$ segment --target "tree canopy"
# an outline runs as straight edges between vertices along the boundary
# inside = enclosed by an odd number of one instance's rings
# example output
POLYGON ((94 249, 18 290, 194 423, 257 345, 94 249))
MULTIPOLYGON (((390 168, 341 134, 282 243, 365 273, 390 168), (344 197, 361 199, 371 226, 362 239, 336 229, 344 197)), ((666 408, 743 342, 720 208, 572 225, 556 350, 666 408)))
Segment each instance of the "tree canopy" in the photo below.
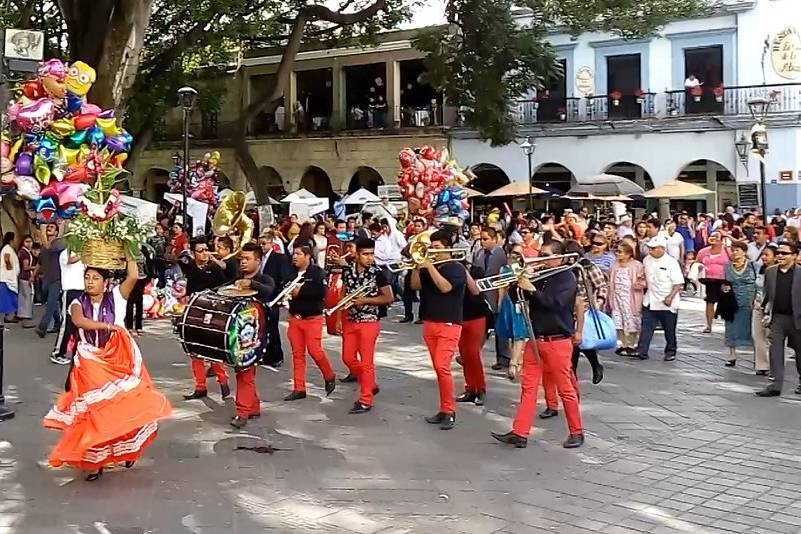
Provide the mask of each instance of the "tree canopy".
POLYGON ((574 35, 587 31, 602 31, 614 33, 626 38, 633 38, 652 34, 670 21, 699 15, 710 8, 706 0, 550 0, 448 0, 446 14, 449 25, 426 32, 417 41, 416 46, 426 52, 427 81, 445 94, 449 103, 462 108, 468 125, 477 129, 482 138, 490 140, 493 145, 505 145, 515 140, 519 128, 511 111, 515 101, 533 89, 546 89, 554 79, 563 76, 553 48, 546 40, 547 32, 560 28, 574 35))

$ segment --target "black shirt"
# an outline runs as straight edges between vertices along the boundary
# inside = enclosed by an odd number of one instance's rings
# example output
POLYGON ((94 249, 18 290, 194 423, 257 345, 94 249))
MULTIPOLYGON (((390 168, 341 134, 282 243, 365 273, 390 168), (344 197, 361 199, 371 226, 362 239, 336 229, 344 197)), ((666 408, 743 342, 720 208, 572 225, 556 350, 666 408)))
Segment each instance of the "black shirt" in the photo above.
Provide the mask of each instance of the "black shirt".
MULTIPOLYGON (((293 298, 289 301, 289 313, 304 318, 323 315, 324 299, 326 291, 326 277, 323 269, 314 265, 309 265, 304 274, 303 279, 304 282, 297 296, 293 298)), ((298 269, 292 265, 290 273, 290 281, 295 279, 298 274, 298 269)))
POLYGON ((575 275, 570 271, 566 271, 535 283, 537 291, 525 293, 530 303, 530 316, 535 336, 556 336, 561 335, 572 336, 575 331, 574 309, 577 290, 577 283, 575 275))
POLYGON ((772 313, 777 314, 792 315, 792 296, 791 296, 795 267, 791 268, 785 273, 778 266, 774 299, 772 309, 772 313))
POLYGON ((218 287, 226 283, 225 273, 215 264, 209 262, 200 268, 194 260, 185 265, 181 264, 186 278, 186 295, 188 296, 201 291, 218 287))
POLYGON ((256 273, 251 280, 251 288, 259 293, 256 297, 261 303, 266 304, 272 300, 276 287, 275 283, 272 278, 268 275, 260 273, 256 273))
POLYGON ((459 324, 463 323, 463 314, 464 296, 466 285, 466 272, 464 266, 454 261, 435 266, 439 272, 452 286, 452 290, 448 293, 443 293, 437 288, 427 270, 421 270, 420 274, 421 288, 420 296, 421 300, 420 313, 421 319, 426 321, 459 324))
MULTIPOLYGON (((485 295, 481 292, 477 295, 471 294, 469 290, 465 288, 464 296, 463 319, 465 321, 473 320, 485 317, 492 313, 485 295)), ((484 270, 477 266, 472 266, 470 274, 475 279, 479 279, 483 277, 484 270)))
POLYGON ((225 279, 226 283, 231 283, 239 278, 239 262, 236 258, 232 257, 224 260, 226 266, 224 270, 225 279))

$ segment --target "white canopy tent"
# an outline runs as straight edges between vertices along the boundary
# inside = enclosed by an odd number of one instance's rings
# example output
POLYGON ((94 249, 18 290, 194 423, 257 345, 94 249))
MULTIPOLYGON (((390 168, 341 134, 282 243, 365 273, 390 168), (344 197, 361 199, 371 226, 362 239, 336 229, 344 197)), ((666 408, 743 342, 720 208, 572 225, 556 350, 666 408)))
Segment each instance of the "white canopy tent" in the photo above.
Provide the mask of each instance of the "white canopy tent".
POLYGON ((363 205, 372 202, 380 202, 381 199, 376 195, 364 188, 360 188, 360 189, 342 199, 342 203, 346 205, 363 205))
POLYGON ((303 188, 286 196, 280 200, 283 203, 291 203, 296 202, 300 200, 317 198, 315 195, 304 188, 303 188))

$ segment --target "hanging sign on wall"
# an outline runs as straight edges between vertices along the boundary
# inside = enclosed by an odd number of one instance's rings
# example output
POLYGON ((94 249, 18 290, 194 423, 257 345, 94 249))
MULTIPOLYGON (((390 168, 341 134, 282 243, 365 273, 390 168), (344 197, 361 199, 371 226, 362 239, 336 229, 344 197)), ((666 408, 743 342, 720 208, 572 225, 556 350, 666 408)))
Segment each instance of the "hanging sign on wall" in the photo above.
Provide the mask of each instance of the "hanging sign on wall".
POLYGON ((776 74, 784 78, 794 80, 801 76, 801 35, 795 27, 787 27, 775 36, 771 43, 771 56, 772 64, 776 74))

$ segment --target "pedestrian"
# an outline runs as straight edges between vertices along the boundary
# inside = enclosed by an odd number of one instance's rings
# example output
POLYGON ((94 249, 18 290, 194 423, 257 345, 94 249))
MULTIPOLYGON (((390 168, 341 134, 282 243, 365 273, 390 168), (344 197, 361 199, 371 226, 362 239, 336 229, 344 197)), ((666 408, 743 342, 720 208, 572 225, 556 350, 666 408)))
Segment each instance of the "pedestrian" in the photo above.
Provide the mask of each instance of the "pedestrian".
POLYGON ((71 252, 66 248, 59 253, 60 286, 63 293, 61 313, 63 320, 59 329, 50 358, 51 362, 61 365, 67 365, 72 363, 76 341, 75 336, 76 330, 72 322, 72 318, 68 311, 70 303, 81 296, 84 291, 85 268, 79 254, 71 252))
POLYGON ((645 274, 643 264, 634 258, 634 249, 629 243, 620 243, 616 249, 616 261, 610 270, 609 279, 610 309, 621 344, 615 353, 625 356, 637 356, 637 344, 641 326, 642 303, 646 286, 645 274))
POLYGON ((726 268, 726 280, 729 284, 734 295, 737 305, 731 320, 725 320, 725 344, 729 349, 729 358, 726 363, 726 367, 732 367, 736 365, 736 351, 738 347, 753 347, 752 334, 752 311, 756 286, 757 271, 753 263, 747 259, 747 246, 741 242, 733 242, 731 249, 731 261, 726 268))
POLYGON ((32 236, 24 235, 18 254, 19 271, 18 282, 18 306, 16 317, 21 323, 22 328, 32 328, 35 326, 31 321, 33 313, 34 291, 33 281, 35 272, 34 261, 32 250, 33 242, 32 236))
MULTIPOLYGON (((45 311, 35 331, 39 337, 44 338, 47 333, 54 333, 60 330, 65 313, 62 313, 61 296, 61 272, 59 260, 61 252, 66 248, 64 241, 58 238, 59 228, 56 223, 48 223, 45 227, 40 260, 44 296, 46 303, 45 311), (49 328, 52 322, 52 329, 49 328)), ((66 303, 62 306, 66 309, 66 303)))
MULTIPOLYGON (((473 259, 473 264, 482 268, 486 277, 498 275, 503 266, 507 265, 507 256, 497 241, 499 233, 493 228, 487 227, 481 231, 482 247, 473 259)), ((494 370, 508 369, 511 357, 509 340, 495 331, 496 362, 490 367, 494 370)), ((500 303, 498 290, 486 291, 486 296, 493 312, 493 324, 497 319, 500 303)))
POLYGON ((599 268, 605 276, 609 271, 612 264, 615 260, 615 256, 610 252, 607 249, 609 241, 601 234, 596 234, 591 237, 591 250, 583 257, 599 268))
POLYGON ((138 279, 132 290, 127 302, 125 326, 134 337, 140 336, 143 331, 143 301, 145 288, 150 281, 150 277, 148 272, 146 258, 142 250, 140 257, 136 259, 136 263, 138 270, 138 279))
POLYGON ((768 244, 762 251, 760 257, 761 265, 758 270, 758 274, 755 284, 755 293, 752 318, 752 334, 754 350, 754 360, 755 374, 758 376, 764 376, 768 375, 769 369, 769 330, 764 324, 764 316, 763 309, 761 304, 764 299, 764 294, 765 274, 768 268, 776 264, 776 254, 777 246, 774 244, 768 244))
POLYGON ((682 234, 676 231, 676 223, 671 219, 667 219, 664 224, 665 231, 665 236, 667 240, 667 253, 675 259, 681 264, 683 264, 685 255, 685 240, 682 234))
POLYGON ((664 353, 664 361, 675 361, 677 349, 676 329, 681 289, 684 283, 684 277, 680 266, 677 260, 666 253, 667 241, 663 236, 659 236, 648 240, 649 254, 643 261, 647 289, 643 299, 641 332, 638 347, 638 357, 643 360, 649 359, 649 349, 656 326, 660 324, 664 331, 666 342, 664 353))
POLYGON ((4 323, 14 323, 19 322, 15 317, 18 310, 19 275, 20 271, 18 252, 12 247, 16 235, 12 232, 6 232, 3 237, 2 249, 0 249, 0 313, 4 313, 4 323))
MULTIPOLYGON (((273 279, 277 289, 283 287, 289 280, 290 261, 285 254, 276 250, 274 246, 276 239, 273 231, 268 231, 259 238, 259 245, 262 251, 259 271, 273 279)), ((279 329, 280 307, 265 307, 266 319, 266 327, 268 341, 267 345, 263 351, 262 364, 277 369, 283 364, 284 358, 282 344, 279 329)))
MULTIPOLYGON (((414 321, 414 314, 413 303, 418 300, 417 292, 412 289, 410 281, 411 277, 411 270, 407 270, 404 279, 402 298, 404 309, 404 317, 397 322, 402 323, 409 323, 414 321)), ((424 219, 418 218, 414 218, 412 225, 413 236, 422 233, 426 228, 426 223, 424 219)), ((418 319, 414 324, 422 324, 420 317, 420 310, 418 310, 418 319)))
POLYGON ((486 393, 486 384, 481 356, 481 352, 486 336, 486 318, 492 314, 484 292, 480 292, 475 280, 483 277, 483 270, 478 266, 469 267, 463 305, 463 322, 458 345, 459 355, 457 362, 462 364, 465 384, 464 392, 455 398, 455 402, 472 402, 477 406, 484 406, 486 393))
MULTIPOLYGON (((576 322, 574 316, 578 289, 575 275, 568 270, 532 284, 527 277, 520 278, 519 285, 524 291, 529 307, 529 312, 534 337, 527 345, 521 361, 513 361, 509 371, 510 377, 521 379, 521 397, 511 431, 503 434, 493 432, 492 436, 499 441, 520 448, 526 447, 535 414, 539 386, 543 373, 549 374, 554 380, 565 411, 570 436, 563 443, 563 448, 579 448, 584 442, 584 437, 575 379, 571 369, 571 359, 576 333, 576 322)), ((564 247, 560 242, 554 241, 541 247, 540 258, 564 254, 564 247)), ((561 262, 556 261, 554 266, 546 263, 546 267, 559 266, 561 262)))
MULTIPOLYGON (((520 293, 517 283, 498 289, 498 296, 500 303, 494 325, 495 335, 509 341, 512 359, 522 360, 523 351, 531 335, 528 329, 523 309, 520 305, 520 293)), ((522 245, 514 245, 509 255, 508 264, 501 268, 499 274, 507 275, 520 268, 523 257, 522 245)))
POLYGON ((313 239, 315 247, 315 258, 316 264, 322 268, 326 268, 326 261, 327 249, 329 242, 328 238, 326 235, 326 227, 324 223, 317 223, 314 227, 313 239))
POLYGON ((695 261, 703 265, 703 271, 701 281, 705 288, 706 294, 705 300, 706 304, 705 312, 706 326, 703 332, 710 334, 714 319, 714 308, 719 298, 722 282, 725 278, 726 267, 730 260, 730 251, 724 246, 721 233, 716 231, 710 234, 708 239, 709 245, 698 252, 695 261))
MULTIPOLYGON (((769 385, 755 394, 760 397, 780 396, 783 385, 785 370, 785 346, 792 348, 795 354, 796 369, 801 380, 801 266, 797 265, 798 255, 798 245, 791 242, 783 241, 778 244, 776 255, 778 264, 767 269, 765 275, 765 293, 762 305, 770 331, 769 337, 770 343, 769 355, 770 361, 770 369, 774 379, 769 385)), ((801 384, 796 388, 795 393, 801 395, 801 384)))

